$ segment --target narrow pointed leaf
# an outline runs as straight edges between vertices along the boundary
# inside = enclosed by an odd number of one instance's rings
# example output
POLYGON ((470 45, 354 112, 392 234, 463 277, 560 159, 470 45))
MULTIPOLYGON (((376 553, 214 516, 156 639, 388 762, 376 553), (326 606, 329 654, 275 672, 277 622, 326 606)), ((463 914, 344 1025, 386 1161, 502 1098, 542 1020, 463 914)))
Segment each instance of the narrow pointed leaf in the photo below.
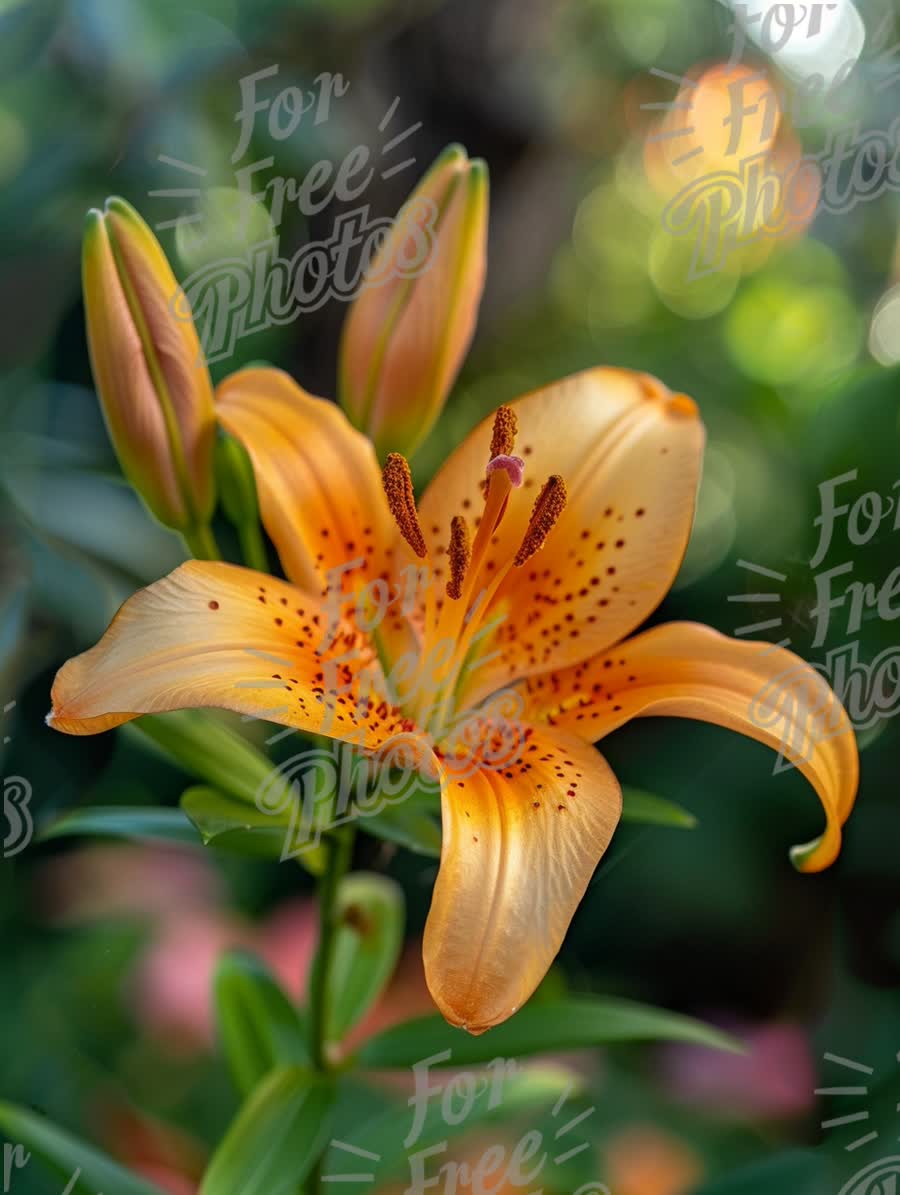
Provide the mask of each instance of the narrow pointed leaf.
POLYGON ((253 807, 260 790, 270 783, 274 766, 271 760, 225 721, 219 713, 203 710, 180 710, 161 714, 146 715, 130 724, 126 732, 148 738, 163 752, 192 774, 253 807))
POLYGON ((434 815, 414 802, 405 802, 396 806, 387 805, 376 815, 360 818, 359 826, 367 833, 426 857, 439 858, 441 849, 441 831, 439 823, 434 815))
POLYGON ((219 1035, 230 1071, 238 1089, 246 1096, 271 1070, 287 1064, 306 1064, 309 1060, 305 1042, 305 1030, 299 1015, 289 998, 259 959, 241 952, 225 955, 219 963, 214 980, 214 999, 219 1035))
POLYGON ((189 789, 182 795, 181 804, 183 810, 200 835, 204 844, 240 854, 277 859, 281 858, 288 826, 283 814, 269 814, 232 798, 208 786, 196 786, 189 789))
POLYGON ((201 1183, 199 1195, 294 1195, 308 1175, 329 1138, 331 1129, 330 1116, 335 1097, 334 1083, 305 1067, 291 1066, 273 1071, 257 1086, 245 1102, 213 1157, 201 1183))
POLYGON ((637 789, 625 787, 622 792, 623 800, 622 819, 627 821, 686 829, 694 829, 698 823, 696 817, 681 806, 665 798, 637 789))
MULTIPOLYGON (((130 724, 125 733, 139 733, 191 774, 245 807, 252 824, 270 828, 275 825, 289 826, 293 799, 289 784, 285 781, 283 799, 278 803, 273 781, 277 770, 272 761, 226 722, 219 713, 203 710, 179 710, 160 715, 147 715, 130 724), (256 799, 265 792, 267 807, 284 806, 280 814, 260 814, 256 799), (263 820, 255 819, 258 813, 263 820)), ((324 861, 324 851, 318 847, 312 847, 296 856, 304 867, 313 874, 320 874, 324 861)), ((260 846, 259 853, 280 856, 280 851, 268 850, 260 846)))
POLYGON ((74 810, 61 816, 41 829, 38 835, 39 841, 75 836, 94 836, 120 838, 131 840, 159 842, 200 847, 202 843, 197 830, 181 809, 132 806, 93 806, 74 810))
POLYGON ((99 1151, 85 1144, 66 1131, 28 1110, 6 1103, 0 1103, 0 1135, 21 1146, 32 1156, 27 1165, 41 1168, 52 1175, 55 1190, 67 1190, 68 1195, 148 1195, 161 1195, 160 1189, 144 1179, 134 1175, 99 1151))
MULTIPOLYGON (((493 1122, 512 1120, 526 1115, 531 1125, 539 1112, 563 1098, 577 1096, 578 1080, 569 1069, 555 1065, 519 1066, 515 1059, 489 1056, 493 1065, 476 1077, 461 1076, 458 1083, 446 1086, 442 1099, 439 1076, 430 1077, 431 1096, 416 1108, 405 1102, 360 1125, 341 1126, 340 1140, 332 1140, 321 1171, 328 1188, 351 1169, 368 1180, 369 1186, 358 1185, 357 1190, 380 1190, 383 1183, 405 1179, 408 1184, 416 1166, 431 1176, 437 1176, 444 1157, 441 1147, 450 1145, 454 1139, 493 1122), (466 1115, 460 1115, 460 1107, 466 1107, 466 1115)), ((417 1061, 423 1068, 420 1079, 424 1084, 433 1061, 425 1056, 417 1061)), ((544 1165, 535 1180, 535 1189, 550 1171, 544 1165)), ((409 1191, 424 1190, 424 1186, 409 1186, 409 1191)), ((566 1138, 567 1148, 578 1137, 566 1138)))
POLYGON ((743 1048, 737 1040, 719 1030, 691 1018, 627 1000, 613 998, 571 997, 561 1000, 530 1005, 488 1033, 476 1037, 449 1026, 440 1016, 423 1017, 386 1030, 366 1043, 358 1057, 362 1066, 377 1068, 405 1068, 426 1057, 449 1049, 452 1057, 445 1065, 469 1065, 485 1063, 499 1056, 516 1057, 542 1052, 605 1045, 610 1043, 659 1040, 687 1042, 740 1053, 743 1048))

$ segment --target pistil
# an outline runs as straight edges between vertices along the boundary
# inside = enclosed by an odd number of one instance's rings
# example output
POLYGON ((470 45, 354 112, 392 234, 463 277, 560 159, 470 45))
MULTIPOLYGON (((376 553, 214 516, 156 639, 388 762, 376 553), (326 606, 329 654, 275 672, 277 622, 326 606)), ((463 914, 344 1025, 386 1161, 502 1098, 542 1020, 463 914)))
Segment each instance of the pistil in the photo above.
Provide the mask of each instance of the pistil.
POLYGON ((523 485, 525 461, 513 454, 517 425, 515 411, 506 406, 498 408, 494 421, 484 484, 485 506, 473 541, 466 520, 459 515, 452 517, 448 553, 449 578, 445 587, 446 598, 437 606, 435 578, 418 515, 409 463, 399 454, 389 454, 383 470, 383 483, 391 513, 406 543, 428 569, 420 653, 410 703, 417 723, 439 735, 446 730, 461 673, 479 635, 491 634, 493 628, 485 622, 497 593, 513 567, 520 567, 542 547, 566 506, 566 484, 558 474, 550 477, 539 492, 519 549, 497 568, 493 561, 487 574, 487 564, 494 535, 505 514, 512 490, 523 485))

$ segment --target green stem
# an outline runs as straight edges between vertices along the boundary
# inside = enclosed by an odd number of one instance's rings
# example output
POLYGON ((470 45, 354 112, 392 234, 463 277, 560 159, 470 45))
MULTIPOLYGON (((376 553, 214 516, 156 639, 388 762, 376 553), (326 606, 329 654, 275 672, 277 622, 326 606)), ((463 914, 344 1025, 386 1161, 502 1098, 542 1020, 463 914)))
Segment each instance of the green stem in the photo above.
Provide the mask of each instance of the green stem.
POLYGON ((269 565, 265 546, 258 521, 254 519, 247 519, 237 527, 241 550, 245 565, 257 571, 265 573, 269 573, 269 565))
POLYGON ((336 932, 338 925, 336 899, 340 882, 350 866, 355 834, 353 826, 344 826, 334 831, 327 839, 328 859, 325 870, 318 883, 319 941, 315 963, 311 977, 309 1010, 310 1050, 313 1064, 318 1071, 328 1071, 329 1064, 326 1054, 326 1004, 328 981, 336 932))
POLYGON ((197 527, 182 531, 182 537, 188 549, 195 558, 201 560, 222 560, 221 554, 210 524, 204 524, 197 527))
MULTIPOLYGON (((330 1069, 326 1046, 326 1017, 328 982, 338 922, 336 900, 341 880, 350 867, 356 828, 348 824, 332 832, 325 840, 328 857, 326 868, 318 882, 319 944, 310 979, 309 1018, 311 1059, 315 1068, 322 1073, 330 1069)), ((325 1155, 324 1151, 310 1174, 306 1189, 310 1195, 322 1195, 325 1189, 322 1179, 322 1170, 325 1155)))

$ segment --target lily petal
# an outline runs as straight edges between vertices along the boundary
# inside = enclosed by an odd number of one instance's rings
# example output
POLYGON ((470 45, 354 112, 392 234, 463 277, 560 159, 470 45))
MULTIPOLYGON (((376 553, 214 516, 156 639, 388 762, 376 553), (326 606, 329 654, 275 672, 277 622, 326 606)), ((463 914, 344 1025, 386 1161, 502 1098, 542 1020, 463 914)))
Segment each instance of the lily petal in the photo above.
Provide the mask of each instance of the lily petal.
POLYGON ((597 864, 609 843, 621 814, 621 792, 614 775, 596 750, 568 734, 544 729, 528 730, 518 762, 498 770, 485 767, 463 774, 448 767, 442 778, 443 839, 440 869, 425 932, 423 950, 427 984, 441 1012, 449 1022, 478 1034, 507 1019, 529 998, 550 967, 597 864))
POLYGON ((775 748, 805 775, 817 792, 827 816, 824 834, 810 843, 792 849, 792 860, 801 871, 818 871, 833 863, 841 848, 841 828, 853 808, 858 784, 858 752, 853 728, 844 709, 825 679, 810 665, 787 650, 764 643, 736 641, 700 624, 681 622, 658 626, 581 665, 535 677, 526 682, 528 715, 594 742, 634 717, 656 715, 693 718, 727 727, 775 748))
POLYGON ((341 569, 345 592, 385 574, 393 526, 381 484, 381 474, 370 442, 352 427, 338 407, 301 389, 286 372, 272 368, 248 368, 230 375, 216 389, 216 405, 220 422, 245 445, 254 467, 263 522, 290 580, 317 595, 327 587, 329 569, 341 569), (359 562, 353 570, 346 569, 353 560, 359 562))
MULTIPOLYGON (((513 452, 525 461, 524 487, 514 490, 487 557, 487 576, 510 560, 522 541, 535 497, 548 476, 560 474, 568 491, 568 503, 542 549, 522 567, 512 569, 493 600, 492 615, 505 618, 495 635, 483 645, 481 656, 501 652, 490 664, 480 663, 464 695, 468 705, 512 679, 542 671, 554 660, 565 665, 589 658, 637 628, 663 599, 680 566, 691 529, 705 433, 692 399, 673 393, 650 375, 619 369, 600 368, 579 373, 511 403, 519 424, 513 452)), ((446 553, 449 543, 449 512, 474 516, 482 508, 481 485, 489 455, 493 418, 488 418, 474 430, 435 477, 420 503, 421 520, 433 559, 446 553)))
POLYGON ((189 561, 164 579, 135 594, 122 607, 97 646, 65 663, 53 684, 50 726, 69 734, 95 734, 145 714, 188 708, 218 707, 375 749, 412 729, 400 713, 378 697, 383 679, 363 636, 341 624, 332 627, 326 606, 285 582, 234 565, 189 561))
POLYGON ((377 636, 385 665, 414 656, 419 644, 406 615, 418 570, 393 575, 395 525, 390 515, 372 445, 332 402, 307 394, 285 371, 267 367, 242 369, 224 380, 216 390, 217 413, 225 429, 242 442, 252 462, 263 525, 276 547, 285 572, 292 581, 313 595, 324 595, 328 588, 352 597, 372 585, 372 590, 359 601, 371 617, 365 628, 377 636))

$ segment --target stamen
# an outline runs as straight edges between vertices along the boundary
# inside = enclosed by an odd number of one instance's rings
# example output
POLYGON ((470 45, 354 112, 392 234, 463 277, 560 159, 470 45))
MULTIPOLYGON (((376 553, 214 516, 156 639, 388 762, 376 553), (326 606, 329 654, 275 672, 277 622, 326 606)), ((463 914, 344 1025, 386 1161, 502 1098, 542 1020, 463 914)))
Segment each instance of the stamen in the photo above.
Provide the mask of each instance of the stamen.
POLYGON ((492 473, 500 469, 504 470, 507 474, 513 487, 518 489, 522 486, 524 478, 525 464, 524 460, 518 456, 501 454, 492 458, 487 466, 486 475, 489 479, 492 473))
POLYGON ((406 459, 398 453, 390 453, 383 468, 382 480, 390 511, 405 541, 419 558, 423 558, 428 554, 417 513, 410 468, 406 459))
POLYGON ((468 526, 465 519, 461 516, 454 516, 451 522, 451 534, 448 555, 451 576, 446 586, 447 595, 452 599, 460 599, 462 592, 462 587, 471 559, 472 552, 468 526))
POLYGON ((534 504, 531 517, 523 541, 512 563, 519 568, 530 559, 542 546, 566 506, 567 494, 565 483, 561 476, 553 474, 543 486, 534 504))
POLYGON ((518 428, 517 416, 511 407, 504 405, 499 407, 495 414, 490 449, 490 460, 500 456, 508 456, 512 453, 518 428))

